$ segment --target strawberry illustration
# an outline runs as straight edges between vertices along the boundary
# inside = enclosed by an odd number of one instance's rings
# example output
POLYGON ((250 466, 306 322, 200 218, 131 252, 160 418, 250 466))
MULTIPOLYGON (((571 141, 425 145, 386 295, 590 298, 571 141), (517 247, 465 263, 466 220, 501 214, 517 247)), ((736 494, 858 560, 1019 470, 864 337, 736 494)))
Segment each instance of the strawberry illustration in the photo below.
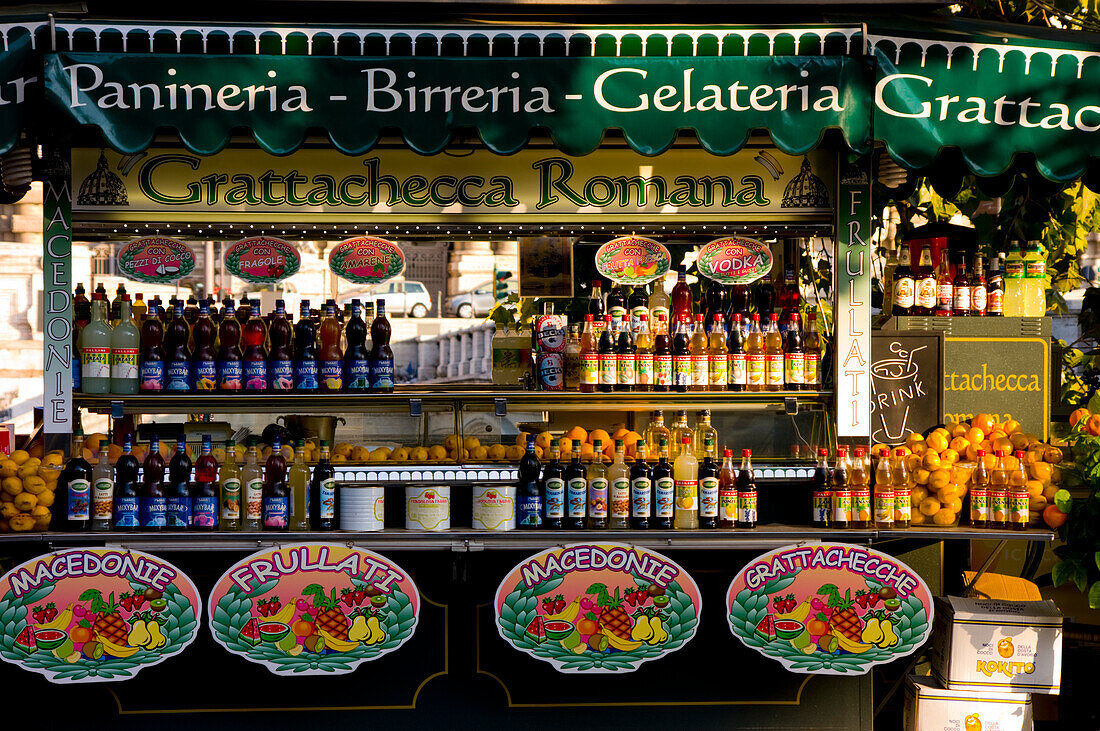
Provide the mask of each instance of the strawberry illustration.
POLYGON ((44 610, 42 606, 35 606, 32 611, 32 616, 36 623, 41 624, 45 622, 44 610))
POLYGON ((58 611, 54 602, 49 602, 46 606, 44 611, 44 615, 47 622, 52 622, 57 615, 58 611))

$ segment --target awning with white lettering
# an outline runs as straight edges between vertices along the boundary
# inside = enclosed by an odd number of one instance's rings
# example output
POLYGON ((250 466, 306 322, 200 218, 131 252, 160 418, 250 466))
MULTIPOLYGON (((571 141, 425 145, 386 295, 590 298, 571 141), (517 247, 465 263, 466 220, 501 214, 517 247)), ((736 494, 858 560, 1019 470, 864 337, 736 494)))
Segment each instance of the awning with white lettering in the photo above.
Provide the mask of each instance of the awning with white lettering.
POLYGON ((36 95, 40 77, 38 66, 39 59, 31 54, 35 45, 34 31, 46 22, 21 21, 10 23, 0 23, 0 154, 6 153, 16 144, 24 127, 27 111, 36 95))

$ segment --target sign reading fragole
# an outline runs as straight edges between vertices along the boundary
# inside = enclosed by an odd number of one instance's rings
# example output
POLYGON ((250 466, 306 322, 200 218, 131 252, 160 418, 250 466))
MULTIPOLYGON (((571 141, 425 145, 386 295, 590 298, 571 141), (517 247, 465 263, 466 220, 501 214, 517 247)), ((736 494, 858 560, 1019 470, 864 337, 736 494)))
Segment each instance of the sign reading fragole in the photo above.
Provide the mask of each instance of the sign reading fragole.
POLYGON ((237 241, 225 251, 224 259, 226 268, 234 275, 246 281, 256 283, 273 283, 294 275, 300 267, 300 255, 293 245, 281 239, 263 236, 257 236, 237 241))
POLYGON ((350 673, 362 662, 372 661, 401 647, 414 633, 418 619, 420 601, 418 589, 409 575, 392 561, 374 552, 335 544, 296 544, 256 552, 231 567, 217 582, 208 600, 213 638, 228 651, 265 666, 275 674, 313 675, 350 673))
POLYGON ((117 257, 118 270, 125 276, 138 281, 150 283, 171 283, 191 273, 195 267, 195 257, 189 246, 185 243, 174 239, 157 236, 136 239, 128 243, 119 250, 117 257))
POLYGON ((667 557, 647 550, 623 544, 577 544, 542 551, 517 565, 499 585, 494 603, 498 632, 515 649, 550 663, 561 673, 605 673, 634 671, 644 662, 659 658, 684 646, 696 634, 701 610, 700 591, 691 576, 667 557))
POLYGON ((769 552, 748 563, 735 577, 727 593, 728 621, 733 634, 747 646, 775 660, 794 673, 865 674, 876 665, 890 662, 917 650, 928 638, 933 616, 932 598, 926 584, 915 571, 891 556, 861 546, 825 543, 813 545, 794 545, 769 552))
POLYGON ((602 245, 595 254, 595 265, 600 274, 616 283, 637 286, 644 285, 662 277, 668 272, 671 264, 671 255, 663 245, 651 239, 635 236, 615 238, 602 245))
POLYGON ((201 605, 195 585, 186 575, 165 560, 137 551, 92 548, 67 550, 35 558, 10 570, 0 580, 0 659, 41 674, 54 683, 122 681, 133 677, 142 669, 180 653, 196 638, 201 616, 201 605))
POLYGON ((397 276, 403 272, 405 267, 405 256, 397 244, 378 238, 365 236, 346 240, 334 247, 329 255, 329 264, 331 271, 341 278, 352 282, 364 284, 376 284, 397 276))
POLYGON ((739 237, 726 237, 710 242, 701 249, 698 255, 697 264, 699 271, 703 276, 722 284, 748 284, 761 278, 771 271, 773 260, 769 245, 751 238, 739 237))

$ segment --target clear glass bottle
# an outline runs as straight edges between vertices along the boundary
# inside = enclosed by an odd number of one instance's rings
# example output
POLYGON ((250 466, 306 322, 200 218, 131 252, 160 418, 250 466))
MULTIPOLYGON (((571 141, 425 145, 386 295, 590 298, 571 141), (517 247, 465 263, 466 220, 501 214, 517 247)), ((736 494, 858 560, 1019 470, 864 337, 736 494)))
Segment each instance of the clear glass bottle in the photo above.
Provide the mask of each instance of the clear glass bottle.
POLYGON ((715 391, 725 391, 728 387, 729 354, 727 346, 727 338, 723 315, 716 312, 712 317, 713 323, 709 336, 708 351, 708 369, 709 389, 715 391))
POLYGON ((310 472, 304 458, 305 443, 304 439, 299 439, 296 444, 293 461, 288 470, 287 481, 289 493, 289 529, 293 531, 306 532, 310 531, 309 516, 309 490, 310 472))
POLYGON ((91 515, 91 531, 110 531, 112 522, 114 495, 114 484, 113 471, 108 458, 108 440, 101 440, 99 444, 99 451, 98 460, 92 470, 91 491, 92 510, 91 515))
POLYGON ((691 377, 690 391, 707 391, 709 387, 709 344, 707 335, 705 331, 704 314, 696 314, 694 328, 690 339, 691 377))
POLYGON ((81 386, 84 393, 91 394, 106 394, 111 392, 111 375, 110 360, 112 329, 107 319, 107 302, 105 296, 95 292, 93 296, 91 306, 91 320, 83 329, 81 336, 81 361, 82 365, 81 386))
POLYGON ((990 529, 1006 529, 1008 525, 1008 504, 1009 470, 1006 464, 1004 450, 995 450, 997 462, 990 476, 990 519, 988 523, 990 529))
POLYGON ((891 480, 894 496, 894 529, 907 529, 910 525, 912 513, 912 505, 911 501, 912 489, 911 477, 905 462, 905 449, 899 448, 895 450, 894 459, 891 463, 891 480))
POLYGON ((129 295, 124 294, 120 303, 121 313, 120 321, 111 332, 110 358, 111 394, 137 394, 139 389, 139 365, 140 333, 133 320, 129 295))
POLYGON ((566 507, 565 528, 572 530, 584 529, 586 524, 587 510, 587 493, 588 487, 586 467, 581 463, 581 444, 574 440, 570 463, 566 468, 564 476, 566 487, 566 507))
POLYGON ((675 485, 672 466, 669 462, 669 442, 662 436, 659 447, 657 464, 653 468, 651 473, 653 488, 653 529, 672 529, 673 522, 675 495, 675 485))
POLYGON ((742 317, 740 313, 734 313, 727 339, 728 365, 727 370, 727 388, 731 391, 741 392, 747 389, 747 357, 744 340, 742 317))
POLYGON ((990 472, 985 463, 986 451, 980 449, 976 451, 977 457, 975 467, 971 474, 969 497, 970 505, 970 524, 976 528, 988 528, 990 517, 990 472))
POLYGON ((595 439, 593 445, 594 452, 593 457, 587 468, 587 502, 588 514, 587 529, 606 530, 609 524, 608 515, 608 471, 604 460, 602 439, 595 439))
POLYGON ((764 335, 765 343, 765 385, 767 391, 782 391, 784 387, 784 347, 783 338, 778 328, 778 314, 772 313, 769 318, 766 331, 764 335))
POLYGON ((652 513, 652 493, 653 487, 651 471, 646 459, 647 453, 645 440, 638 440, 635 445, 636 449, 635 461, 629 472, 630 483, 631 509, 630 527, 635 530, 649 530, 652 513))
POLYGON ((1029 508, 1030 496, 1027 489, 1028 475, 1024 464, 1025 454, 1023 450, 1018 450, 1014 453, 1015 463, 1009 472, 1008 487, 1008 526, 1011 530, 1022 531, 1027 529, 1029 518, 1029 508))
POLYGON ((693 436, 693 446, 695 455, 700 462, 707 457, 717 460, 718 431, 711 425, 711 412, 708 408, 697 412, 696 425, 693 436))
POLYGON ((699 528, 699 515, 698 504, 699 500, 698 481, 699 464, 691 444, 691 438, 685 435, 680 440, 680 452, 674 463, 675 505, 674 528, 680 530, 693 530, 699 528))
POLYGON ((262 467, 259 462, 258 438, 250 436, 248 445, 249 449, 246 463, 242 471, 242 503, 244 516, 243 529, 247 531, 258 531, 262 530, 264 476, 262 467))
POLYGON ((694 432, 688 424, 688 415, 686 410, 681 410, 677 412, 677 419, 670 429, 671 437, 671 444, 675 445, 675 449, 670 456, 673 460, 678 457, 682 450, 683 440, 686 436, 691 451, 694 455, 695 450, 694 437, 694 432))
POLYGON ((753 313, 751 322, 746 341, 745 348, 747 364, 747 383, 746 390, 750 392, 760 392, 766 390, 766 349, 764 335, 760 328, 760 317, 759 313, 753 313))
POLYGON ((719 529, 732 529, 736 527, 738 505, 737 474, 732 463, 732 450, 726 448, 723 452, 723 460, 719 475, 719 529))
POLYGON ((653 290, 648 299, 648 305, 651 322, 655 323, 659 321, 660 316, 663 315, 667 323, 670 312, 670 298, 664 287, 664 277, 654 281, 653 290))
POLYGON ((716 460, 716 435, 707 433, 704 439, 703 457, 698 468, 699 516, 699 527, 703 529, 714 529, 718 527, 719 502, 720 498, 720 475, 719 466, 716 460))
POLYGON ((843 529, 851 528, 852 516, 852 495, 850 483, 850 475, 851 467, 847 455, 847 448, 841 446, 837 451, 836 461, 831 475, 833 516, 832 527, 843 529))
POLYGON ((663 439, 667 444, 671 439, 671 433, 664 423, 664 412, 661 410, 656 410, 650 413, 650 420, 645 431, 644 435, 647 446, 647 450, 651 460, 655 460, 661 451, 660 444, 663 439))
POLYGON ((241 472, 237 462, 236 442, 231 439, 225 442, 226 458, 219 467, 218 475, 220 512, 218 529, 222 531, 239 531, 242 525, 241 514, 242 491, 241 472))
POLYGON ((575 325, 570 325, 568 331, 568 339, 564 353, 564 390, 576 392, 580 390, 581 370, 581 352, 580 333, 575 325))
POLYGON ((871 507, 872 500, 871 496, 870 475, 866 467, 865 458, 866 449, 862 446, 855 448, 855 457, 849 461, 851 465, 849 482, 852 495, 852 515, 851 528, 866 529, 871 527, 872 520, 871 507))
POLYGON ((624 530, 630 527, 631 486, 630 475, 630 470, 625 461, 625 448, 623 439, 616 439, 613 462, 607 470, 608 496, 610 519, 609 526, 611 530, 624 530))
POLYGON ((639 315, 638 327, 635 339, 635 388, 639 391, 652 391, 654 386, 654 350, 653 339, 649 329, 649 316, 646 312, 639 315))
POLYGON ((879 459, 876 465, 873 506, 875 528, 882 530, 892 529, 894 524, 894 496, 890 460, 890 452, 888 448, 883 448, 880 452, 879 459))

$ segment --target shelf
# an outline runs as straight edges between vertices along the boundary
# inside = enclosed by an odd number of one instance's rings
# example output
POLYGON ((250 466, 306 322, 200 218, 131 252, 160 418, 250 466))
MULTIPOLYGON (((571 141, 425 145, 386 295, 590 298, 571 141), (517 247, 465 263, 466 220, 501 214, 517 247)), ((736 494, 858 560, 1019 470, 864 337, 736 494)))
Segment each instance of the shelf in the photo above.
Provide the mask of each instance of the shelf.
POLYGON ((418 399, 422 408, 466 406, 495 407, 501 398, 508 409, 518 411, 564 410, 583 411, 674 409, 763 410, 789 411, 806 408, 821 408, 832 399, 832 391, 737 392, 640 392, 594 393, 499 390, 479 387, 475 389, 426 390, 418 388, 398 389, 392 394, 276 394, 269 392, 251 394, 195 393, 176 395, 90 395, 77 393, 73 395, 74 406, 98 413, 154 413, 166 414, 189 413, 334 413, 375 412, 386 409, 407 412, 412 399, 418 399))
POLYGON ((930 541, 975 539, 1051 541, 1054 534, 1049 530, 1009 531, 973 530, 964 527, 929 530, 916 529, 895 531, 857 530, 817 530, 803 526, 769 524, 752 530, 552 531, 486 532, 459 528, 441 532, 430 532, 389 529, 378 532, 354 532, 276 533, 268 532, 202 533, 192 532, 78 533, 51 532, 0 535, 0 544, 41 544, 49 550, 78 546, 103 545, 142 550, 171 551, 253 551, 275 545, 302 542, 323 542, 356 545, 377 550, 406 551, 445 550, 455 552, 477 552, 487 550, 539 551, 550 547, 586 541, 621 542, 656 550, 747 550, 764 551, 796 543, 840 542, 866 544, 885 539, 910 539, 930 541))

